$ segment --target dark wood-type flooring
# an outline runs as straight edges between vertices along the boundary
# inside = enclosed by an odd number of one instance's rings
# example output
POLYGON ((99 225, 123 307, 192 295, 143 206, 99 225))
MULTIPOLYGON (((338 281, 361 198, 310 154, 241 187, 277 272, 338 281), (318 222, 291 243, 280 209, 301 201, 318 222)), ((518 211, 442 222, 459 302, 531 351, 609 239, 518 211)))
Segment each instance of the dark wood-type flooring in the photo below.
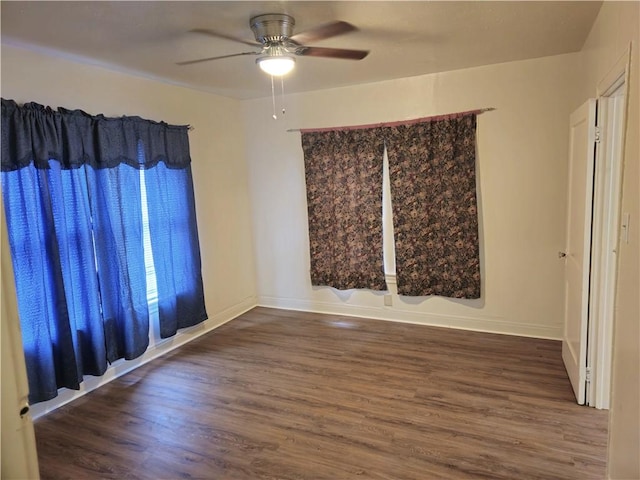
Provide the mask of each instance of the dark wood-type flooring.
POLYGON ((93 478, 142 479, 204 478, 209 479, 407 479, 605 479, 607 412, 576 405, 561 359, 561 342, 471 332, 364 319, 257 308, 210 333, 138 369, 35 422, 41 474, 43 478, 89 479, 93 478))

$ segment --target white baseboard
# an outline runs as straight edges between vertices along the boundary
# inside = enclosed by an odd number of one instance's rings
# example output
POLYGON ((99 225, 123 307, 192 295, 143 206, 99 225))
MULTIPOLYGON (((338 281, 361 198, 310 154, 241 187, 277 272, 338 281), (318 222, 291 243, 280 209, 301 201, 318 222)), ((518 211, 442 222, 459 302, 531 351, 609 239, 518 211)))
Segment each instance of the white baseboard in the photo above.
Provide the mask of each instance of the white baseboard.
POLYGON ((113 363, 101 377, 86 376, 80 386, 80 390, 73 390, 64 388, 59 390, 58 396, 48 401, 39 403, 31 406, 30 412, 33 419, 37 419, 78 398, 155 359, 209 332, 230 321, 256 306, 256 296, 251 296, 209 318, 200 324, 180 330, 175 336, 165 339, 149 347, 143 355, 133 360, 119 360, 113 363))
POLYGON ((451 328, 483 332, 545 339, 560 340, 562 336, 561 326, 557 327, 513 322, 498 318, 479 316, 475 317, 416 312, 396 307, 354 305, 345 303, 341 304, 279 297, 258 296, 258 306, 291 310, 368 318, 398 322, 451 328))

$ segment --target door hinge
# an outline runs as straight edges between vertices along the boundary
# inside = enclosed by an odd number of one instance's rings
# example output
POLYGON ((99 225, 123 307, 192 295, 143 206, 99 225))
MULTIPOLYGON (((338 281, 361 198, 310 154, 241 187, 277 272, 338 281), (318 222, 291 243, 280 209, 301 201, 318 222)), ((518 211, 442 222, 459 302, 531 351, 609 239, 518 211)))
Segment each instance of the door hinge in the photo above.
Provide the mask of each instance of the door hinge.
POLYGON ((590 383, 591 381, 591 368, 587 366, 585 374, 585 379, 586 383, 590 383))
POLYGON ((601 132, 600 127, 596 126, 595 129, 595 141, 596 143, 600 143, 601 141, 601 132))

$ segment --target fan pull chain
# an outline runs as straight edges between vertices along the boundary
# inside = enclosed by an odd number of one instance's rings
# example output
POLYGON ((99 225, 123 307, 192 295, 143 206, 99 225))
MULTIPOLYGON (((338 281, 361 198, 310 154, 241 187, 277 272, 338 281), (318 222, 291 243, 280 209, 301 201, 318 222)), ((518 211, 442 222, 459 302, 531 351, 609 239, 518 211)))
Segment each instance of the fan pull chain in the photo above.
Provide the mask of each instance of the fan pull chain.
POLYGON ((281 76, 281 97, 282 111, 283 116, 286 112, 284 104, 284 78, 285 77, 281 76))
POLYGON ((276 109, 275 102, 275 98, 274 79, 272 75, 271 78, 271 85, 272 101, 272 105, 273 113, 272 118, 275 120, 277 120, 276 109))

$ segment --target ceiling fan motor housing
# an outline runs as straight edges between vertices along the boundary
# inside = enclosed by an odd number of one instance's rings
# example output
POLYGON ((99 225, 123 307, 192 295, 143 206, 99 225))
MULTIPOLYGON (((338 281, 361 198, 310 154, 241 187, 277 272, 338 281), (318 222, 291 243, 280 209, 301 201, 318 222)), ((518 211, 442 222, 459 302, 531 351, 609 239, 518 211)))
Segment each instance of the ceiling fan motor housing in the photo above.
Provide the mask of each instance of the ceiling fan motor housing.
POLYGON ((265 45, 281 42, 286 39, 292 36, 295 23, 294 18, 285 14, 264 14, 250 18, 250 27, 254 34, 257 41, 265 45))

